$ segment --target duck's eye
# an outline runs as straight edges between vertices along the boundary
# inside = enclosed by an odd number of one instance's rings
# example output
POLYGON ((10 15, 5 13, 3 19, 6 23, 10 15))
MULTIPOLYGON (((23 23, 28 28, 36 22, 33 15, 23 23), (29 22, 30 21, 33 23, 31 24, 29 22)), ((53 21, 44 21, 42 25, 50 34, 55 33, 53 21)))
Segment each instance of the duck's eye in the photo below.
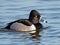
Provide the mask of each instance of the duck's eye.
POLYGON ((35 16, 36 18, 38 17, 36 16, 35 16))

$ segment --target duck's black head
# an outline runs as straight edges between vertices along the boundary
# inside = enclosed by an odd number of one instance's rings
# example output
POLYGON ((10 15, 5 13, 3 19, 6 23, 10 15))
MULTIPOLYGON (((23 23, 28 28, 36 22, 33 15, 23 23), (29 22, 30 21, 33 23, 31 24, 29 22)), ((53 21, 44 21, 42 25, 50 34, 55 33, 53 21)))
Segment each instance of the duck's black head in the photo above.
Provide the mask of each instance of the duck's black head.
POLYGON ((33 23, 34 24, 40 23, 39 22, 40 17, 41 17, 39 12, 35 10, 32 10, 30 13, 29 17, 29 21, 33 23))

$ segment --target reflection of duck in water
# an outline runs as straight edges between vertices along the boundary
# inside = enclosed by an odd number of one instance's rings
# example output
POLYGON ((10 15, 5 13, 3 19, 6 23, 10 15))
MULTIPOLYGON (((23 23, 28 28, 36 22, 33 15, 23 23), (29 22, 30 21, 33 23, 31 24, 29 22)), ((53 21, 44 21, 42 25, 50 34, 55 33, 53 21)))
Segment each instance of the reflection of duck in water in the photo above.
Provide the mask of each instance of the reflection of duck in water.
POLYGON ((30 12, 29 19, 19 19, 21 20, 14 21, 10 23, 4 28, 9 29, 10 29, 18 31, 30 31, 35 30, 41 28, 42 28, 42 24, 38 22, 40 21, 39 20, 41 16, 40 15, 36 10, 33 10, 30 12))
POLYGON ((38 31, 37 29, 35 33, 30 33, 32 39, 38 39, 36 40, 40 39, 41 35, 39 34, 42 30, 43 29, 38 29, 38 31))

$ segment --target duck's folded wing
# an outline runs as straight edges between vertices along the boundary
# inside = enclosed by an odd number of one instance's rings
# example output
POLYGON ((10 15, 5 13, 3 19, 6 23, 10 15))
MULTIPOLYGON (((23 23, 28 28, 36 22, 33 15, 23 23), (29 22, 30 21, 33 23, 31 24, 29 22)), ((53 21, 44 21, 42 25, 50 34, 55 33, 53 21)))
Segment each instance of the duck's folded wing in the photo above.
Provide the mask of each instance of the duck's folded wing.
POLYGON ((21 20, 18 20, 8 23, 6 27, 4 28, 9 29, 10 29, 10 27, 13 23, 18 22, 21 20))
POLYGON ((4 28, 9 29, 10 29, 10 26, 14 23, 19 22, 17 23, 21 23, 28 26, 31 26, 33 24, 27 19, 22 19, 18 20, 8 23, 8 25, 4 28))

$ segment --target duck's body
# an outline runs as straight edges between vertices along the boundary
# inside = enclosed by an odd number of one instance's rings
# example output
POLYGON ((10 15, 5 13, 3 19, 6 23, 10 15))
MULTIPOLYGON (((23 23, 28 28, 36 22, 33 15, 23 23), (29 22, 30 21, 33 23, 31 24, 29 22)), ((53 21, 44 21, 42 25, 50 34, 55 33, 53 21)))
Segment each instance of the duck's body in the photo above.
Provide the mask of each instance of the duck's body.
POLYGON ((28 19, 21 19, 16 21, 15 21, 8 24, 9 25, 4 28, 9 29, 10 29, 18 31, 33 31, 37 29, 38 28, 42 28, 42 24, 41 23, 33 24, 28 21, 28 19))

